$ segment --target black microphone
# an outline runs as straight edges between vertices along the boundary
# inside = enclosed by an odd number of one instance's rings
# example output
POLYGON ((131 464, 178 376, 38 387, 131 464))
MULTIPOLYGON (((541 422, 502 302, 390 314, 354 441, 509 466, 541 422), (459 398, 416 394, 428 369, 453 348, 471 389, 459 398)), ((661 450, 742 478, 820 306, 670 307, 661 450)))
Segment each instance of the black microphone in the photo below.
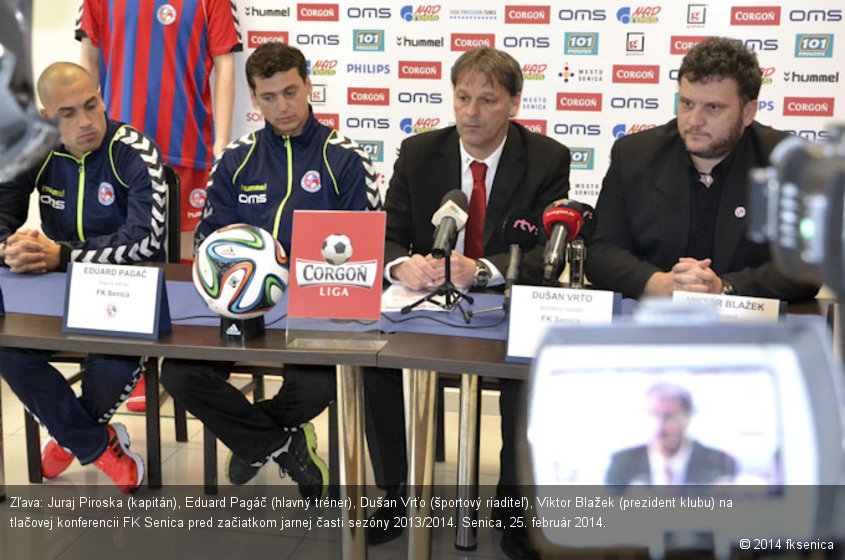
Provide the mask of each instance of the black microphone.
POLYGON ((565 254, 566 244, 572 241, 580 231, 584 221, 584 215, 588 213, 592 216, 592 208, 587 205, 568 199, 561 199, 548 207, 543 215, 543 224, 550 237, 544 254, 543 273, 543 284, 547 286, 556 286, 565 260, 565 254))
POLYGON ((465 226, 468 216, 467 212, 468 204, 467 196, 460 189, 455 189, 446 193, 442 199, 440 207, 433 216, 431 222, 435 227, 434 238, 431 253, 435 258, 442 258, 454 248, 458 234, 465 226))
POLYGON ((536 244, 539 237, 540 228, 537 222, 523 214, 516 213, 511 215, 504 225, 504 238, 509 247, 509 257, 507 271, 505 276, 504 303, 504 311, 508 313, 512 286, 518 280, 522 254, 530 250, 536 244))

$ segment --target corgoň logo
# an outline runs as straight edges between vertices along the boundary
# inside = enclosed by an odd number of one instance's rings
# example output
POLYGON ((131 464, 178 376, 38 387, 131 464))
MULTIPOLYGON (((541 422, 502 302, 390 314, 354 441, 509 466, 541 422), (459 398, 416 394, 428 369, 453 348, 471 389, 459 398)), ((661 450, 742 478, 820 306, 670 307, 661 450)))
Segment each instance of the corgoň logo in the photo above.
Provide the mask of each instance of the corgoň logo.
POLYGON ((303 176, 301 180, 301 187, 307 192, 311 193, 315 193, 319 191, 321 187, 320 175, 318 171, 312 170, 308 170, 303 176))
POLYGON ((113 204, 115 200, 115 194, 113 186, 109 183, 105 182, 102 182, 99 187, 98 192, 98 200, 102 206, 109 206, 113 204))

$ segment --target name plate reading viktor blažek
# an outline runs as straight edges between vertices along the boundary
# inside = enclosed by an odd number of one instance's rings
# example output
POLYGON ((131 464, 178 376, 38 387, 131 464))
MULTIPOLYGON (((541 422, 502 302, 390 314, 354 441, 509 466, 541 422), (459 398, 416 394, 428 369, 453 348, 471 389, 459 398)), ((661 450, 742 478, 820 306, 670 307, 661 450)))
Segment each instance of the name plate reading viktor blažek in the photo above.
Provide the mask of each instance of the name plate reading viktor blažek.
POLYGON ((511 296, 507 358, 511 361, 524 361, 535 357, 539 346, 548 328, 560 326, 576 326, 586 324, 609 324, 612 320, 614 308, 618 310, 621 305, 621 297, 609 291, 544 287, 526 286, 513 286, 511 296))
POLYGON ((675 291, 672 298, 673 303, 710 307, 716 310, 720 318, 727 321, 764 322, 777 322, 783 310, 782 302, 776 299, 740 296, 697 293, 693 292, 675 291))
POLYGON ((68 268, 67 293, 64 315, 63 328, 64 332, 156 338, 160 332, 169 332, 171 328, 164 279, 164 271, 158 268, 137 266, 83 263, 71 263, 68 268))

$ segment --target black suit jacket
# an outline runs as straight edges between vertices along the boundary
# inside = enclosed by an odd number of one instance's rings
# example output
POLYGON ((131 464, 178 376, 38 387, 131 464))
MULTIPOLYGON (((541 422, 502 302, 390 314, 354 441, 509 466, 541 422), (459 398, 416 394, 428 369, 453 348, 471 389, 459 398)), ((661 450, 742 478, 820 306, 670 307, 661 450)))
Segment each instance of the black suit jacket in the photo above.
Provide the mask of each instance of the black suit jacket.
MULTIPOLYGON (((425 255, 430 253, 434 230, 431 220, 446 192, 461 188, 461 167, 458 132, 453 126, 407 138, 402 144, 386 196, 385 209, 387 215, 385 257, 386 264, 399 257, 419 253, 425 255)), ((569 187, 569 149, 548 137, 533 133, 517 123, 511 122, 486 209, 483 242, 485 257, 504 274, 507 266, 508 247, 504 238, 503 224, 511 212, 520 211, 539 220, 545 207, 554 201, 567 196, 569 187)), ((523 257, 519 281, 526 283, 537 283, 540 277, 544 237, 542 235, 537 245, 523 257)))
MULTIPOLYGON (((721 479, 728 478, 732 479, 736 473, 736 461, 729 455, 722 451, 707 447, 694 440, 692 452, 688 461, 685 476, 685 484, 711 484, 721 479)), ((642 445, 617 452, 613 454, 604 482, 609 485, 628 485, 635 481, 650 484, 651 479, 647 447, 642 445)))
MULTIPOLYGON (((586 272, 591 282, 598 288, 622 292, 627 297, 640 297, 648 279, 654 272, 667 272, 685 253, 688 241, 691 200, 688 184, 690 158, 677 131, 676 119, 665 125, 618 139, 612 148, 610 167, 605 177, 596 210, 596 230, 587 252, 586 272)), ((767 245, 753 242, 746 235, 751 212, 748 174, 750 169, 768 165, 770 152, 787 134, 753 122, 746 130, 736 150, 719 203, 711 269, 732 282, 740 295, 776 298, 791 301, 811 298, 819 287, 791 281, 775 269, 767 245), (745 208, 745 215, 737 216, 737 208, 745 208)))

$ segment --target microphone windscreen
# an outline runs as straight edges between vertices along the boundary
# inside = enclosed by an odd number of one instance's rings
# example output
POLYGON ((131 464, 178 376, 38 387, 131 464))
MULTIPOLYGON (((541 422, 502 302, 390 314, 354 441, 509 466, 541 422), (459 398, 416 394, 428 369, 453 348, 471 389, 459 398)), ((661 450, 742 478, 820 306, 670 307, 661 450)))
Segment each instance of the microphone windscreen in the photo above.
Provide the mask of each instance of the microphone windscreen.
POLYGON ((504 237, 507 245, 518 245, 523 252, 530 250, 537 243, 539 236, 540 228, 536 220, 523 213, 517 212, 513 212, 506 220, 504 224, 504 237))
POLYGON ((543 215, 543 223, 546 230, 550 235, 555 225, 560 224, 566 226, 568 233, 567 242, 571 242, 581 230, 584 224, 586 214, 592 217, 593 213, 592 207, 583 203, 568 199, 561 199, 548 206, 543 215))
POLYGON ((464 211, 468 211, 468 200, 466 194, 459 189, 453 189, 445 194, 442 199, 440 205, 441 206, 451 201, 464 211))

